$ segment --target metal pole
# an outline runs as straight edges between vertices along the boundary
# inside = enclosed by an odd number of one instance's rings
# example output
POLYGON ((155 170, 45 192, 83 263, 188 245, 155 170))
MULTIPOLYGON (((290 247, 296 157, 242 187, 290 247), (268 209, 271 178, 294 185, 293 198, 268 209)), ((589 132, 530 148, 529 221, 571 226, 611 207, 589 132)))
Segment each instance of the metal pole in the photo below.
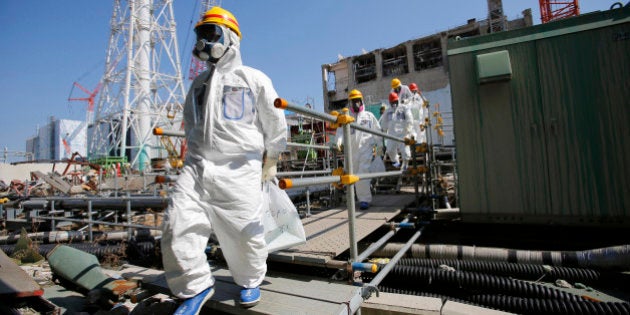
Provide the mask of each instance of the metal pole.
POLYGON ((287 142, 287 147, 296 147, 309 148, 325 150, 329 150, 331 149, 329 146, 321 145, 307 144, 290 142, 288 144, 287 142))
MULTIPOLYGON (((360 254, 357 258, 357 262, 361 262, 366 259, 383 245, 401 229, 400 227, 396 227, 395 229, 391 230, 382 237, 376 242, 372 244, 360 254)), ((405 223, 409 221, 409 220, 410 219, 406 218, 400 223, 405 223)))
MULTIPOLYGON (((357 254, 358 254, 356 238, 355 237, 355 197, 354 184, 346 186, 346 202, 348 210, 350 251, 350 261, 352 262, 356 261, 357 254)), ((345 173, 349 175, 353 175, 352 151, 350 143, 351 143, 351 128, 349 124, 343 125, 345 149, 344 152, 344 157, 345 173)))
MULTIPOLYGON (((53 214, 55 213, 55 205, 54 201, 51 201, 51 208, 50 213, 53 214)), ((51 221, 51 231, 55 231, 56 230, 55 225, 55 221, 53 218, 51 221)))
MULTIPOLYGON (((110 222, 106 221, 94 220, 76 219, 68 218, 64 218, 63 221, 83 223, 90 224, 107 225, 112 226, 142 229, 161 230, 161 227, 157 226, 151 226, 135 224, 130 224, 110 222)), ((55 217, 43 216, 36 216, 35 219, 43 219, 48 220, 55 219, 55 217)))
MULTIPOLYGON (((419 177, 417 171, 416 171, 413 178, 414 182, 415 202, 415 207, 418 208, 420 204, 419 191, 419 186, 418 179, 419 177)), ((412 164, 413 168, 417 170, 418 163, 417 160, 417 156, 416 152, 417 144, 415 144, 410 147, 412 155, 412 164)))
POLYGON ((132 79, 133 63, 134 44, 135 18, 136 12, 135 5, 135 1, 130 1, 129 4, 130 8, 129 9, 131 13, 129 19, 129 32, 126 45, 127 45, 127 65, 129 65, 126 70, 125 77, 125 87, 123 91, 123 101, 124 107, 121 124, 120 157, 124 157, 126 153, 127 132, 131 106, 130 102, 131 94, 132 79))
POLYGON ((311 211, 310 202, 310 191, 308 186, 306 189, 306 197, 307 207, 306 216, 309 217, 311 216, 310 209, 311 211))
POLYGON ((304 171, 284 172, 278 172, 277 175, 278 177, 283 176, 298 176, 309 175, 313 175, 330 174, 331 170, 326 169, 328 170, 314 171, 304 171))
POLYGON ((93 240, 92 220, 92 202, 90 199, 88 202, 88 225, 88 238, 91 243, 93 240))
POLYGON ((401 257, 405 254, 418 238, 421 234, 424 227, 422 227, 414 234, 394 257, 386 265, 373 279, 363 290, 363 298, 368 298, 375 289, 378 293, 377 287, 380 283, 387 275, 391 269, 395 266, 401 257))
MULTIPOLYGON (((126 210, 127 216, 127 224, 130 225, 132 224, 131 215, 131 198, 129 190, 127 193, 127 206, 126 210)), ((130 241, 132 237, 131 233, 132 233, 131 227, 129 227, 128 230, 128 241, 130 241)))

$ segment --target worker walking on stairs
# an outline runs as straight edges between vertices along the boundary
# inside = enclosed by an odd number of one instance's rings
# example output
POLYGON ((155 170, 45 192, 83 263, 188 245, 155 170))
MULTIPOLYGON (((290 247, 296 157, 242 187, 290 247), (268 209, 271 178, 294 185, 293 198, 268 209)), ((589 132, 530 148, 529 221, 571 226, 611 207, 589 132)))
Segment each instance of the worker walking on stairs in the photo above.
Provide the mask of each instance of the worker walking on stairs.
MULTIPOLYGON (((351 130, 350 143, 344 145, 351 148, 353 153, 352 158, 353 168, 352 172, 355 174, 362 174, 369 173, 370 166, 374 157, 374 149, 376 149, 376 154, 380 154, 382 150, 381 145, 381 137, 373 135, 373 134, 352 128, 351 130)), ((355 122, 363 127, 376 131, 380 131, 381 127, 375 116, 370 112, 365 110, 361 91, 355 89, 350 92, 348 97, 351 116, 355 118, 355 122)), ((372 200, 372 196, 370 188, 371 179, 363 179, 354 184, 356 195, 359 202, 359 207, 362 211, 368 209, 372 200)), ((339 149, 343 144, 344 134, 343 127, 339 127, 336 132, 336 144, 339 149)))
POLYGON ((414 131, 416 134, 416 142, 421 143, 426 142, 426 133, 424 125, 425 120, 428 116, 428 108, 427 110, 428 103, 422 94, 419 90, 416 83, 412 83, 408 86, 413 95, 410 104, 410 106, 414 121, 414 131))
POLYGON ((193 54, 208 65, 208 69, 194 80, 188 93, 184 107, 184 123, 188 149, 184 166, 174 189, 171 203, 165 212, 161 245, 165 277, 172 294, 184 300, 175 314, 198 314, 203 305, 214 293, 215 283, 205 252, 210 234, 214 232, 235 283, 241 287, 240 304, 244 307, 254 306, 260 301, 261 295, 259 287, 265 277, 267 252, 262 221, 263 209, 263 194, 260 181, 275 177, 278 158, 286 146, 286 123, 283 112, 274 108, 273 103, 278 96, 269 78, 261 72, 242 64, 240 49, 241 34, 237 20, 230 12, 219 7, 212 7, 195 26, 197 41, 193 54), (263 163, 264 152, 267 158, 263 163))
POLYGON ((399 101, 400 104, 407 105, 411 102, 413 95, 410 89, 407 85, 402 84, 401 80, 397 78, 393 78, 391 82, 391 89, 390 93, 396 93, 398 97, 399 101))
MULTIPOLYGON (((399 100, 398 96, 395 92, 391 92, 389 95, 390 108, 387 109, 381 120, 383 132, 395 137, 406 138, 404 137, 411 138, 416 136, 413 131, 413 119, 412 114, 408 106, 399 104, 399 100)), ((410 159, 411 159, 411 153, 409 147, 403 143, 389 139, 385 139, 386 152, 393 164, 396 168, 401 167, 402 170, 406 170, 410 159), (398 151, 402 156, 402 167, 399 162, 399 158, 398 151)))

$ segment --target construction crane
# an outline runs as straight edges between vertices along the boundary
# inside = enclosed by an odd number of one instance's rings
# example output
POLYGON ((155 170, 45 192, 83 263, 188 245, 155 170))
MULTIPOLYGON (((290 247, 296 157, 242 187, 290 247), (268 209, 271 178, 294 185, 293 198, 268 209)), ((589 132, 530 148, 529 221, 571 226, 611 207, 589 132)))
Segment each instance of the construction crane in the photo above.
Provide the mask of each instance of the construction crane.
POLYGON ((573 16, 576 16, 580 14, 578 0, 566 0, 562 1, 556 0, 539 0, 541 20, 543 24, 544 23, 573 16))
POLYGON ((85 97, 78 97, 80 98, 73 97, 69 97, 67 101, 87 101, 88 105, 86 112, 86 122, 89 126, 93 121, 94 106, 94 102, 95 98, 99 91, 101 86, 101 83, 98 84, 96 88, 92 91, 90 91, 84 87, 77 82, 73 82, 73 88, 71 91, 71 96, 75 86, 89 96, 85 97))

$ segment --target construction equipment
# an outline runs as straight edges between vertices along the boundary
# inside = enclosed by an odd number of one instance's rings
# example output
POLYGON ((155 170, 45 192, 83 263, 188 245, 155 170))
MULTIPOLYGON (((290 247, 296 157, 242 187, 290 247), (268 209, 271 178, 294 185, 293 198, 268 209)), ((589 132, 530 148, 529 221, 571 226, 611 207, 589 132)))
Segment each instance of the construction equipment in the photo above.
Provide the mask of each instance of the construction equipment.
POLYGON ((165 150, 167 151, 168 155, 169 164, 170 164, 172 168, 179 168, 183 167, 183 162, 185 154, 186 148, 186 144, 185 139, 182 140, 182 144, 180 150, 181 153, 178 153, 176 149, 174 144, 170 138, 168 132, 166 132, 161 128, 154 128, 153 134, 160 136, 160 141, 165 150))
POLYGON ((552 21, 578 15, 580 14, 578 0, 539 0, 540 8, 540 14, 542 23, 546 23, 552 21))
POLYGON ((89 90, 82 86, 77 82, 73 82, 73 88, 71 91, 71 96, 75 86, 88 95, 87 97, 78 97, 80 98, 73 97, 69 97, 67 101, 87 101, 88 105, 86 112, 86 122, 88 125, 92 122, 94 110, 94 101, 95 97, 98 93, 101 87, 101 83, 99 83, 93 91, 89 91, 89 90))

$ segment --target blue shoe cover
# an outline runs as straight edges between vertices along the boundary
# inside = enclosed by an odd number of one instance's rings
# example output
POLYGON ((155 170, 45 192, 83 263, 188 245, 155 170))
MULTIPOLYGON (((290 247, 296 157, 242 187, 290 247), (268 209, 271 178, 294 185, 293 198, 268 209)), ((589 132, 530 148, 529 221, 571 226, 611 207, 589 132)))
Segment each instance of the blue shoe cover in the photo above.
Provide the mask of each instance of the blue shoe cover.
POLYGON ((391 165, 395 168, 399 168, 400 167, 400 163, 399 162, 395 162, 395 163, 391 165))
POLYGON ((367 210, 369 207, 369 203, 367 202, 359 202, 359 206, 360 210, 367 210))
POLYGON ((246 289, 241 290, 240 295, 240 302, 241 306, 246 307, 246 308, 251 307, 257 304, 260 300, 261 295, 259 287, 254 288, 246 289))
POLYGON ((202 308, 206 301, 210 299, 214 293, 214 287, 209 287, 209 288, 201 292, 195 296, 187 299, 181 304, 175 312, 174 315, 195 315, 199 314, 202 308))

